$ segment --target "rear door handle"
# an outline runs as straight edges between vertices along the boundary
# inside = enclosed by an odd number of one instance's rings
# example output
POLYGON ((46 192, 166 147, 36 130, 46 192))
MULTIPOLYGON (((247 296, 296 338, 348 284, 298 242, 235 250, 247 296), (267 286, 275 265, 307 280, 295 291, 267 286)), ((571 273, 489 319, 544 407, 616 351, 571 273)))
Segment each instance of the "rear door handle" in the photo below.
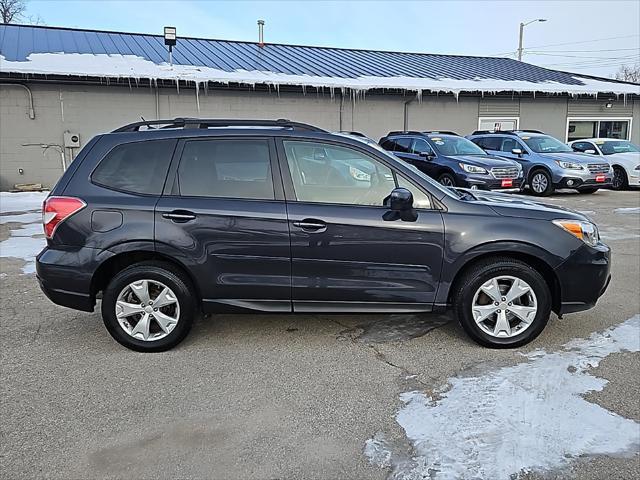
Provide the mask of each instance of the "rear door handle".
POLYGON ((185 222, 196 219, 196 215, 191 212, 183 210, 175 210, 168 213, 163 213, 162 216, 164 218, 169 219, 175 222, 185 222))
POLYGON ((313 219, 305 219, 301 221, 297 221, 293 222, 293 225, 304 230, 318 232, 326 230, 327 226, 325 222, 319 220, 313 219))

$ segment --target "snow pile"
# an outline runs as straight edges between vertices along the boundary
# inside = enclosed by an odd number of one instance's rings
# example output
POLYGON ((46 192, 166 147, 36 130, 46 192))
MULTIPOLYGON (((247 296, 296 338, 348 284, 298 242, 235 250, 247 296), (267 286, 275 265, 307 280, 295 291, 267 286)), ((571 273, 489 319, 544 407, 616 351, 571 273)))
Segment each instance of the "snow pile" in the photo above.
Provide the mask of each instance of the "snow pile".
POLYGON ((640 425, 583 399, 582 394, 603 389, 608 381, 589 375, 589 370, 610 354, 625 351, 636 352, 640 350, 640 313, 620 325, 585 339, 568 342, 562 351, 553 353, 537 351, 527 355, 528 362, 487 372, 475 376, 451 378, 450 387, 438 400, 416 391, 401 394, 403 404, 396 418, 413 447, 413 458, 401 460, 401 455, 393 450, 380 434, 366 442, 365 453, 373 465, 393 467, 393 479, 509 479, 523 471, 551 471, 565 466, 572 458, 588 455, 614 455, 635 451, 640 441, 640 425))
POLYGON ((22 269, 23 273, 30 274, 35 272, 35 256, 43 249, 46 244, 43 232, 41 211, 42 203, 49 192, 22 192, 16 193, 0 192, 0 224, 17 224, 16 228, 11 229, 9 238, 0 243, 0 257, 20 258, 26 262, 22 269))
POLYGON ((332 92, 336 89, 364 92, 374 89, 397 89, 416 92, 419 97, 425 91, 451 93, 457 96, 461 92, 480 92, 487 93, 510 92, 535 92, 576 95, 583 94, 611 93, 617 95, 640 94, 640 86, 574 76, 582 84, 572 85, 555 82, 532 82, 516 80, 510 81, 487 78, 479 78, 463 80, 447 78, 432 79, 403 76, 384 77, 380 76, 363 76, 348 78, 292 74, 255 70, 240 70, 228 71, 201 66, 158 64, 136 55, 57 53, 31 53, 25 61, 8 61, 0 54, 0 71, 26 74, 69 75, 114 78, 132 78, 137 79, 185 81, 195 83, 197 91, 201 85, 206 87, 209 82, 228 84, 237 83, 248 85, 265 84, 277 88, 282 85, 290 85, 328 89, 332 92))

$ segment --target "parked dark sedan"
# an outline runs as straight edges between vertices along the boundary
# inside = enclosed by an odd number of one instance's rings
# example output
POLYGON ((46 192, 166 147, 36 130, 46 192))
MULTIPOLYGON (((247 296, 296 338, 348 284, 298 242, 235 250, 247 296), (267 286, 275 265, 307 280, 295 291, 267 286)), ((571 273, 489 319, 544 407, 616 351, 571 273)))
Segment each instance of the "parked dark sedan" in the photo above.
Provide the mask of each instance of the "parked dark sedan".
POLYGON ((536 337, 546 325, 552 310, 560 315, 593 307, 609 282, 610 249, 599 240, 597 227, 582 214, 504 194, 447 188, 376 145, 326 132, 313 126, 286 121, 178 119, 135 123, 92 139, 74 160, 43 204, 43 220, 47 246, 37 257, 37 276, 44 293, 56 304, 91 312, 100 297, 103 322, 113 338, 130 349, 161 352, 176 345, 187 335, 198 312, 252 311, 257 312, 428 312, 453 308, 464 329, 478 343, 492 347, 519 347, 536 337))
POLYGON ((523 180, 522 169, 518 163, 501 157, 491 156, 472 142, 451 132, 413 132, 391 132, 379 142, 383 148, 416 167, 445 186, 455 186, 475 189, 504 190, 520 190, 523 180))

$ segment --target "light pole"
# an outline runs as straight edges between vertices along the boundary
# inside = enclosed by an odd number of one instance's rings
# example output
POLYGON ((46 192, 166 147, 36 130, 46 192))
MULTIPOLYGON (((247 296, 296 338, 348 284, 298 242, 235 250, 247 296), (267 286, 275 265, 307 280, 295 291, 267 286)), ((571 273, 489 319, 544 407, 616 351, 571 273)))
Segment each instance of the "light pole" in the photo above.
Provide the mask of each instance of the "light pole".
POLYGON ((528 22, 521 22, 519 28, 519 40, 518 55, 518 59, 520 62, 522 58, 523 46, 523 37, 524 27, 532 23, 539 22, 545 22, 548 20, 544 19, 535 19, 528 22))

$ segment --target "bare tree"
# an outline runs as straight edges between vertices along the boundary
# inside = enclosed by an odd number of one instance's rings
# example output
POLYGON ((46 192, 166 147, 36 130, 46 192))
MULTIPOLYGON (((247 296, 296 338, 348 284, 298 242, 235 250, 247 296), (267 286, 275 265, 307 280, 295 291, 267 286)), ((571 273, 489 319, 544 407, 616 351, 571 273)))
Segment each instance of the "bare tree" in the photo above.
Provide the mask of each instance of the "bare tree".
POLYGON ((19 21, 23 18, 23 14, 26 9, 26 4, 24 0, 0 0, 0 14, 2 18, 2 23, 10 23, 14 22, 19 21))
POLYGON ((615 79, 625 81, 636 83, 640 83, 640 63, 632 66, 622 65, 615 74, 615 79))

